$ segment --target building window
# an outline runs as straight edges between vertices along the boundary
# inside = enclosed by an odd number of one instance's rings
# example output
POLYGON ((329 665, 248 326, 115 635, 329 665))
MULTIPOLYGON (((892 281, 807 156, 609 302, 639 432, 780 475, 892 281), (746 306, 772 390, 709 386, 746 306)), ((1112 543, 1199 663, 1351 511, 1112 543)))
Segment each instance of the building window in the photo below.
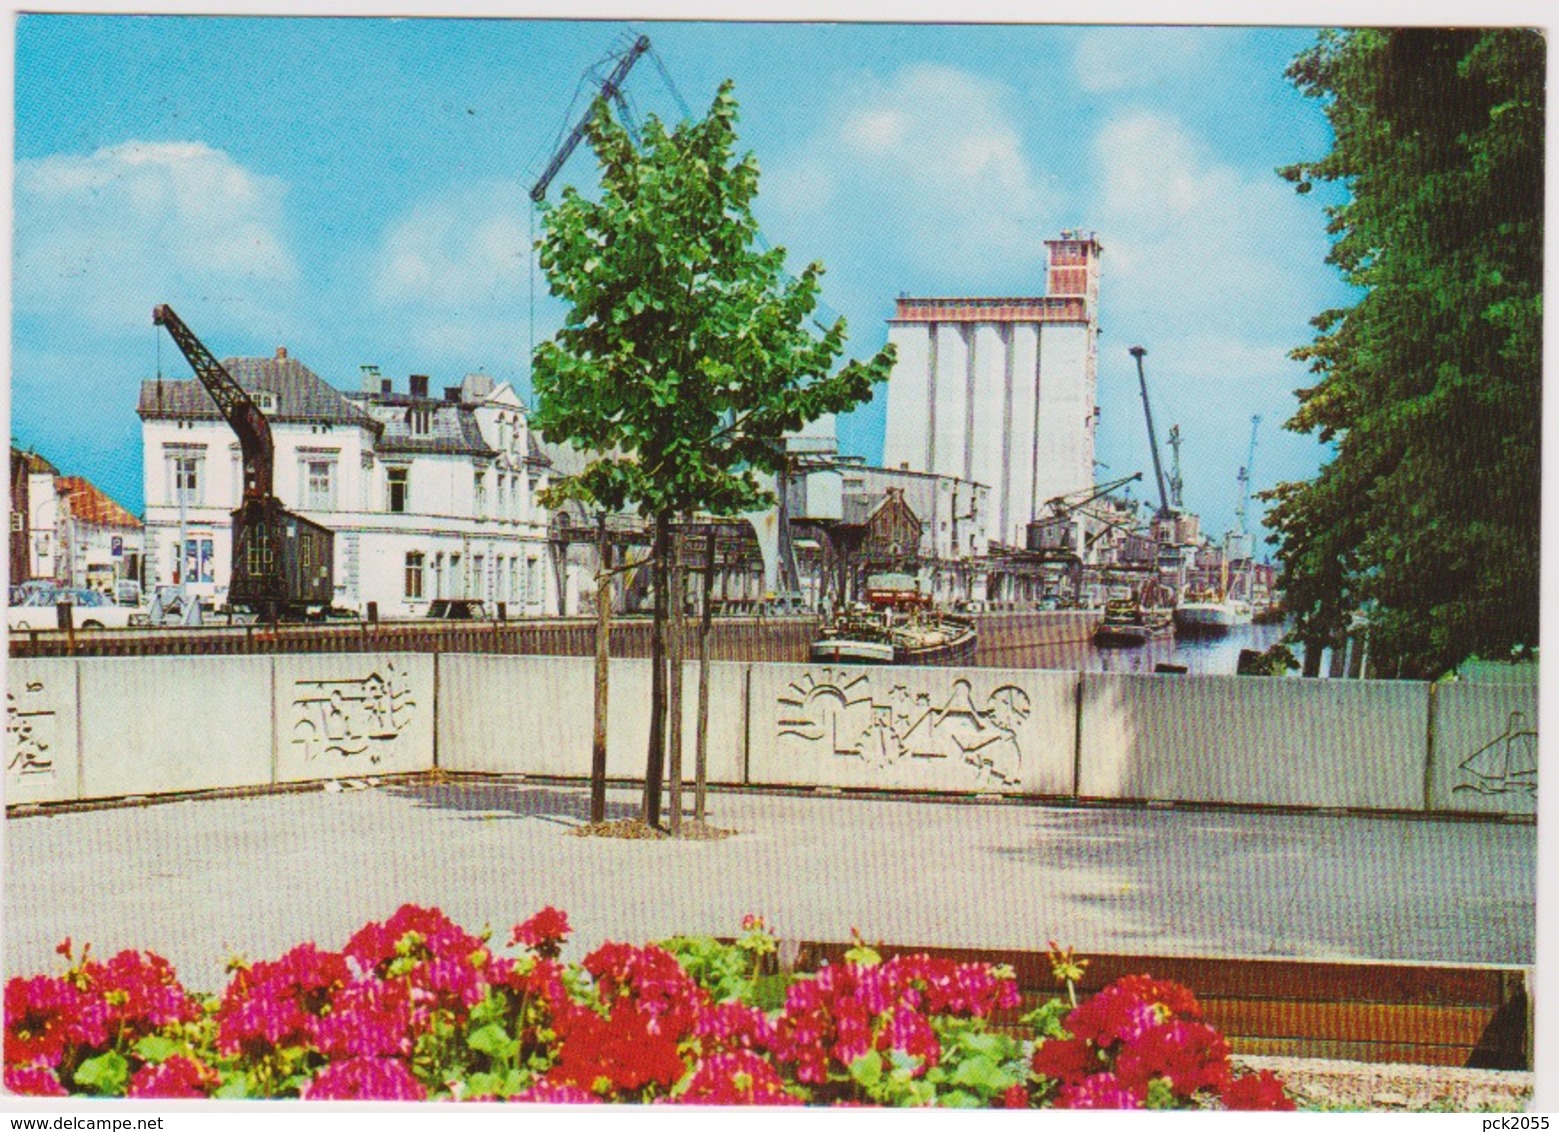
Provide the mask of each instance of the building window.
POLYGON ((535 558, 527 558, 526 585, 526 603, 534 603, 540 600, 539 560, 535 558))
POLYGON ((204 455, 184 453, 170 456, 169 481, 172 487, 170 502, 197 507, 203 503, 204 455))
POLYGON ((334 461, 312 458, 304 461, 304 478, 303 505, 305 509, 328 511, 335 509, 335 488, 334 461))
POLYGON ((486 518, 486 474, 484 470, 478 469, 474 473, 474 501, 475 517, 480 518, 486 518))
POLYGON ((412 435, 421 437, 429 435, 431 431, 431 425, 432 411, 430 407, 422 406, 415 406, 410 409, 408 418, 412 435))
POLYGON ((269 391, 256 391, 253 395, 253 399, 256 405, 262 412, 267 414, 275 412, 278 404, 276 393, 269 391))
POLYGON ((387 509, 391 513, 404 513, 408 510, 409 496, 408 468, 386 468, 388 491, 387 509))
POLYGON ((424 557, 421 552, 408 552, 405 559, 405 598, 409 600, 420 600, 423 595, 423 579, 424 557))
POLYGON ((508 564, 508 600, 518 603, 522 598, 519 590, 518 557, 511 557, 508 564))
POLYGON ((460 554, 451 554, 449 558, 449 578, 447 592, 449 596, 469 597, 466 580, 462 572, 461 559, 460 554))
POLYGON ((476 555, 473 560, 472 566, 473 570, 473 581, 472 588, 474 592, 473 596, 479 600, 489 599, 490 595, 487 591, 486 564, 485 555, 476 555))

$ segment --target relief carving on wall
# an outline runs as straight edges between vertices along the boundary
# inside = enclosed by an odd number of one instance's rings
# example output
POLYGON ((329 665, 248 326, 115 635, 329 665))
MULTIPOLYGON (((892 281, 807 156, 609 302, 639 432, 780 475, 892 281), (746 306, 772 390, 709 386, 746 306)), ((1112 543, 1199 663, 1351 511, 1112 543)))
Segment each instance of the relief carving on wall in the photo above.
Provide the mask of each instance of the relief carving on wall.
POLYGON ((951 760, 968 771, 976 785, 1016 785, 1021 781, 1022 751, 1018 730, 1033 710, 1029 695, 1017 685, 1002 684, 977 700, 970 678, 956 678, 946 699, 934 700, 930 692, 912 690, 902 673, 891 674, 884 689, 873 691, 870 674, 857 670, 825 668, 805 673, 778 695, 780 747, 856 760, 877 771, 911 760, 951 760))
POLYGON ((52 706, 44 706, 45 687, 41 681, 30 681, 25 684, 20 700, 14 693, 7 691, 7 774, 30 780, 52 780, 56 774, 53 749, 57 732, 57 713, 52 706))
POLYGON ((331 755, 347 758, 367 753, 369 763, 376 764, 386 755, 393 752, 395 740, 411 721, 417 704, 410 693, 407 676, 394 660, 359 679, 296 680, 293 701, 294 722, 292 742, 307 761, 331 755))
POLYGON ((1537 734, 1535 726, 1528 726, 1525 714, 1515 710, 1510 715, 1504 732, 1474 751, 1458 764, 1458 769, 1468 777, 1453 788, 1453 792, 1468 791, 1486 795, 1526 795, 1535 799, 1537 788, 1537 734))

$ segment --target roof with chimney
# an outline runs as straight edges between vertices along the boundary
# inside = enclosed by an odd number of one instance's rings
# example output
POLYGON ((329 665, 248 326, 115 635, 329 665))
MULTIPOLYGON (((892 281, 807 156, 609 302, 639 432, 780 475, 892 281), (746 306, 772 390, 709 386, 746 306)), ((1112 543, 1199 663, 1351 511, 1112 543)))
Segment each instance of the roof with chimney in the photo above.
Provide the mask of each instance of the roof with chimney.
MULTIPOLYGON (((248 394, 269 393, 275 397, 275 408, 262 408, 271 423, 317 423, 359 426, 377 431, 380 426, 374 418, 280 347, 275 358, 225 358, 221 365, 248 394)), ((151 379, 142 381, 137 412, 144 419, 176 419, 223 420, 215 403, 198 379, 175 380, 151 379)))
POLYGON ((42 455, 30 450, 20 450, 13 444, 11 450, 13 463, 20 462, 29 474, 44 474, 55 476, 59 474, 58 468, 42 455))
POLYGON ((78 521, 94 525, 119 528, 140 529, 143 525, 138 519, 85 478, 78 476, 61 476, 56 478, 55 485, 58 494, 67 498, 71 516, 78 521))
POLYGON ((380 454, 442 454, 492 457, 498 454, 483 438, 472 405, 458 401, 415 396, 404 393, 354 394, 354 402, 369 414, 381 428, 375 447, 380 454))

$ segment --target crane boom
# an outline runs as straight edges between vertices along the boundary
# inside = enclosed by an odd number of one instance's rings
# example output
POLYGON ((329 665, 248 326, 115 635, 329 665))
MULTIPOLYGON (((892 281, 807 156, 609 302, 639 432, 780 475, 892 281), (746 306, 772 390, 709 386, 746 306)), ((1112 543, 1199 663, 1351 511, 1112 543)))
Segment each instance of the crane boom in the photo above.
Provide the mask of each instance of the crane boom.
POLYGON ((1133 346, 1128 349, 1136 361, 1150 444, 1150 448, 1161 502, 1160 515, 1166 517, 1173 513, 1168 494, 1151 413, 1151 408, 1144 373, 1142 360, 1146 353, 1145 347, 1133 346))
POLYGON ((1251 487, 1258 429, 1262 418, 1259 414, 1251 417, 1251 433, 1246 462, 1239 471, 1238 478, 1241 488, 1237 517, 1239 527, 1242 534, 1248 533, 1248 513, 1251 496, 1251 487))
POLYGON ((197 377, 239 439, 244 469, 244 499, 262 499, 272 495, 274 472, 274 445, 269 425, 263 413, 243 389, 167 304, 156 306, 153 313, 154 324, 165 328, 188 360, 197 377))
MULTIPOLYGON (((551 182, 566 162, 582 138, 595 109, 595 103, 593 99, 590 106, 576 124, 553 156, 542 174, 530 191, 531 200, 539 203, 544 199, 551 182)), ((620 87, 636 62, 651 46, 648 36, 640 35, 626 52, 622 54, 613 70, 601 85, 600 98, 616 101, 620 99, 620 87)))

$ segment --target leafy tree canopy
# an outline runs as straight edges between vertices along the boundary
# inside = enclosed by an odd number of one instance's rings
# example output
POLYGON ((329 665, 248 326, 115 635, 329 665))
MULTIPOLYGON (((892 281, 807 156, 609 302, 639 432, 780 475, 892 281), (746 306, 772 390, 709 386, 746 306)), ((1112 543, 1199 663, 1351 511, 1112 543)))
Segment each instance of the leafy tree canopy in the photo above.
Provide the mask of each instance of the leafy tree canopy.
POLYGON ((1287 74, 1305 94, 1324 99, 1336 139, 1328 155, 1278 170, 1304 193, 1316 181, 1341 183, 1348 197, 1327 210, 1334 243, 1328 259, 1363 295, 1355 305, 1316 316, 1317 339, 1292 353, 1320 377, 1286 427, 1331 442, 1335 453, 1313 482, 1281 485, 1268 495, 1298 638, 1312 644, 1334 640, 1357 609, 1369 612, 1373 653, 1387 672, 1434 678, 1471 655, 1505 656, 1535 649, 1538 631, 1544 104, 1545 54, 1541 34, 1527 30, 1464 31, 1425 29, 1329 31, 1293 62, 1287 74))
POLYGON ((571 187, 545 216, 539 259, 552 291, 571 306, 564 326, 534 356, 537 427, 597 456, 563 493, 614 509, 631 503, 658 517, 700 508, 725 515, 754 509, 768 501, 755 472, 779 470, 784 434, 821 415, 848 410, 868 397, 873 384, 886 379, 894 357, 889 346, 867 363, 851 362, 831 373, 846 338, 843 318, 815 335, 810 327, 823 269, 815 262, 794 279, 785 277, 783 249, 759 250, 751 207, 758 191, 759 167, 752 154, 736 157, 737 104, 727 81, 704 119, 668 130, 653 117, 644 124, 640 149, 600 102, 587 131, 601 168, 600 200, 589 200, 571 187))

